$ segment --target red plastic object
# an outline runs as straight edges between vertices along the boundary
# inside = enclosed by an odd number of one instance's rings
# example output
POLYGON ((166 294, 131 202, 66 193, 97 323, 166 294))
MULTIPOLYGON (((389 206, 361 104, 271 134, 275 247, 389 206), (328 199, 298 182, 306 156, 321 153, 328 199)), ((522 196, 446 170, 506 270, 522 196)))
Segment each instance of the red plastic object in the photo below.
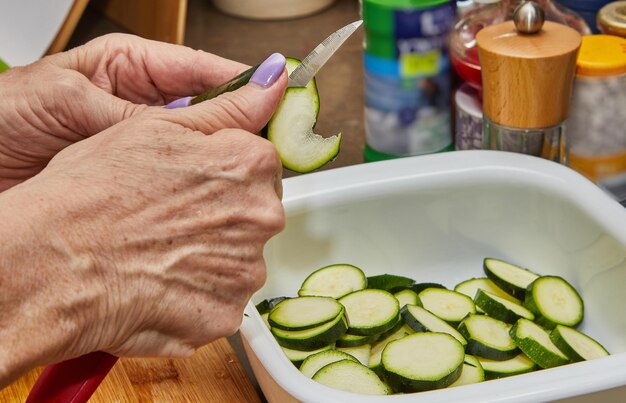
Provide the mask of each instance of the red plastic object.
POLYGON ((118 357, 102 352, 96 352, 45 367, 29 394, 26 403, 86 403, 117 361, 118 357))

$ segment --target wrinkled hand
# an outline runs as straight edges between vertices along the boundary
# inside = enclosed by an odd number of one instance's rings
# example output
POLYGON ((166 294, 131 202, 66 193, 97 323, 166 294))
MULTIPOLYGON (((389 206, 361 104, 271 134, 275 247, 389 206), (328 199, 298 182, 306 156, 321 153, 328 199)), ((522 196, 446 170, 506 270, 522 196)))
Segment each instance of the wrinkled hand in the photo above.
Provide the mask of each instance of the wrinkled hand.
POLYGON ((0 203, 7 217, 6 227, 1 229, 0 268, 16 274, 2 277, 0 324, 11 322, 11 326, 0 326, 0 384, 2 384, 2 364, 8 361, 9 374, 21 373, 30 368, 99 350, 126 356, 189 356, 198 347, 238 330, 247 299, 265 282, 264 243, 284 227, 284 214, 281 202, 281 163, 273 145, 255 134, 266 124, 281 98, 287 83, 285 71, 268 89, 252 83, 207 102, 181 109, 150 108, 58 153, 39 175, 0 194, 0 203))
POLYGON ((145 40, 131 35, 113 34, 101 37, 71 51, 50 56, 28 66, 15 68, 0 75, 0 99, 4 100, 0 112, 0 191, 20 183, 41 171, 56 153, 70 145, 93 135, 144 110, 150 105, 162 105, 182 96, 194 95, 221 84, 245 69, 245 65, 185 47, 145 40))

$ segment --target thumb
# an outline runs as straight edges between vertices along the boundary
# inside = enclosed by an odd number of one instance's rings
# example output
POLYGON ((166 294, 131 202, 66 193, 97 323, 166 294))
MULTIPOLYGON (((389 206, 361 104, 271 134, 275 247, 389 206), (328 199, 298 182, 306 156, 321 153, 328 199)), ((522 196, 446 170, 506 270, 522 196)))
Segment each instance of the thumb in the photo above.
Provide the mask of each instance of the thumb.
MULTIPOLYGON (((286 62, 284 55, 274 53, 262 63, 259 66, 252 76, 248 84, 235 91, 225 93, 213 99, 171 112, 170 119, 191 129, 198 130, 208 135, 223 129, 242 129, 252 133, 257 133, 265 126, 275 111, 283 95, 287 85, 286 62)), ((190 99, 185 98, 173 102, 168 108, 174 108, 188 104, 190 99)))

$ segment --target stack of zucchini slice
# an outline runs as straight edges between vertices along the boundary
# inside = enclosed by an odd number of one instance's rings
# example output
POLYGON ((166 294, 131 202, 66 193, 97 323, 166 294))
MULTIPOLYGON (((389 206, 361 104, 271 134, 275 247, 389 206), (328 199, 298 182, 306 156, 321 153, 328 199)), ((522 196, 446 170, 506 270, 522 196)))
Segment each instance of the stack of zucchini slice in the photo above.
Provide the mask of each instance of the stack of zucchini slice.
POLYGON ((386 274, 366 277, 362 270, 350 264, 336 264, 316 270, 304 280, 296 298, 280 297, 262 301, 257 308, 288 358, 304 375, 333 388, 359 393, 384 395, 395 393, 407 393, 459 386, 602 357, 609 354, 601 344, 575 329, 583 320, 584 304, 578 292, 563 278, 555 276, 542 276, 503 260, 487 258, 482 263, 486 277, 469 279, 458 284, 451 290, 438 283, 419 283, 408 277, 386 274))

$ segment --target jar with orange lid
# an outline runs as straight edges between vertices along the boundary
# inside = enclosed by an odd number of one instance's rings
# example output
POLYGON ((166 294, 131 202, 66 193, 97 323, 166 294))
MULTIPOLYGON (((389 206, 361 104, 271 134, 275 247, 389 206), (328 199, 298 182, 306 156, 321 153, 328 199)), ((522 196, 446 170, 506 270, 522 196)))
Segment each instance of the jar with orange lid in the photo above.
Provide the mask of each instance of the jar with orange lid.
POLYGON ((626 39, 614 35, 600 35, 583 36, 577 60, 576 78, 568 122, 569 165, 612 193, 621 200, 626 198, 626 39))

